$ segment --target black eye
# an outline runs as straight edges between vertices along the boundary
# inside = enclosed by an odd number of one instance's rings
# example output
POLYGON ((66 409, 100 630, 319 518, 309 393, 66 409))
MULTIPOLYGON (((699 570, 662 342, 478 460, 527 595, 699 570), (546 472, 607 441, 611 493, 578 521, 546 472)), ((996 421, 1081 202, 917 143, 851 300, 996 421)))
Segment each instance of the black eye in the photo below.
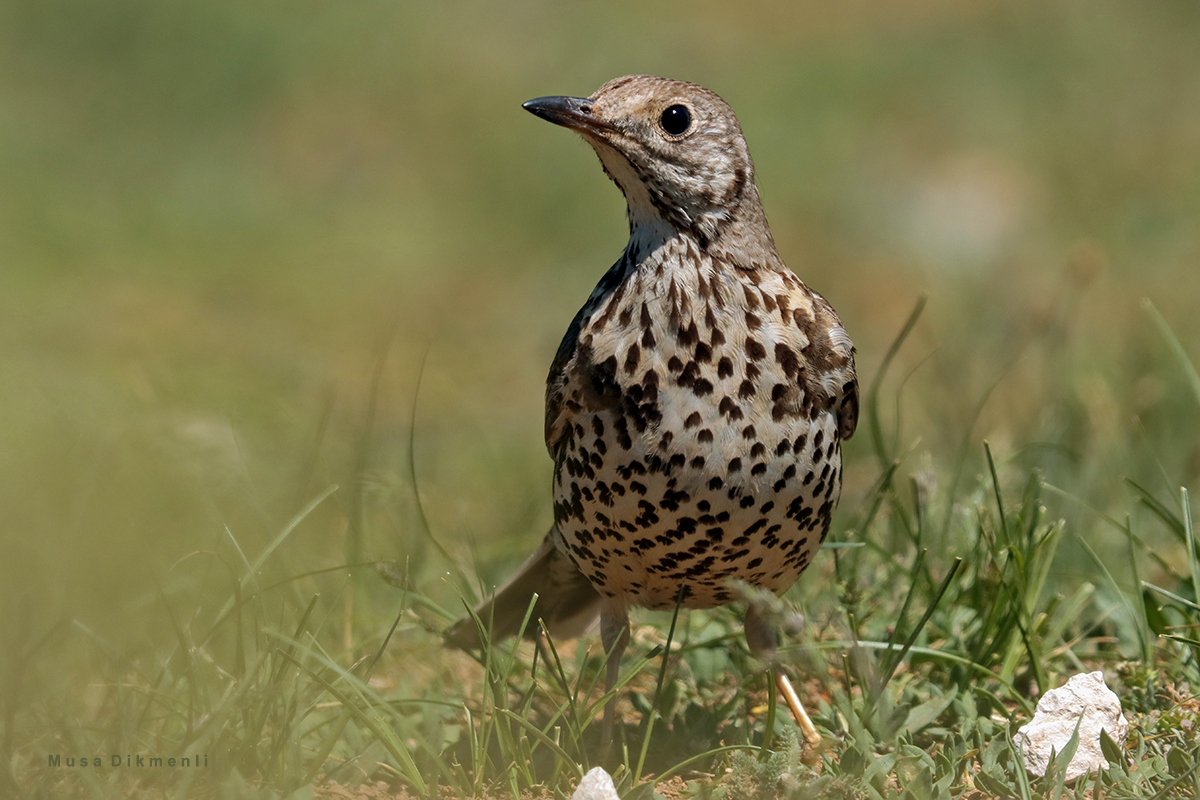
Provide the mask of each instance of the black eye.
POLYGON ((683 105, 677 104, 669 107, 661 114, 660 125, 666 133, 673 135, 679 135, 687 131, 691 125, 692 119, 690 111, 683 105))

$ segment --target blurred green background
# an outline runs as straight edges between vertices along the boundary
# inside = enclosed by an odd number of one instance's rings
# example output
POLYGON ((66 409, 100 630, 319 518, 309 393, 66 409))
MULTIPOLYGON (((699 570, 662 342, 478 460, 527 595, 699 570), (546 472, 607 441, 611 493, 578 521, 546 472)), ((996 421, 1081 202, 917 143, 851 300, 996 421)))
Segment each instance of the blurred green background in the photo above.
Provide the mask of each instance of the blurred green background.
MULTIPOLYGON (((157 0, 0 0, 0 643, 24 653, 71 622, 121 653, 150 649, 171 623, 159 599, 204 598, 204 582, 239 572, 233 541, 252 559, 304 505, 333 483, 340 488, 303 522, 265 571, 285 576, 375 558, 406 562, 412 582, 457 610, 455 568, 436 553, 421 521, 467 574, 495 583, 523 557, 550 522, 549 468, 541 437, 544 374, 566 324, 625 242, 622 199, 579 138, 530 117, 518 104, 541 94, 587 94, 617 75, 642 72, 691 80, 716 90, 737 110, 754 156, 765 206, 785 262, 836 306, 857 345, 865 385, 921 293, 929 305, 884 386, 884 413, 907 472, 941 485, 980 471, 983 438, 1013 468, 1041 468, 1049 481, 1118 516, 1130 505, 1123 475, 1171 493, 1200 473, 1196 397, 1140 300, 1150 298, 1195 361, 1200 352, 1200 5, 1186 0, 1139 3, 1114 0, 680 3, 257 2, 157 0)), ((849 444, 845 508, 853 510, 879 472, 866 434, 849 444)), ((60 700, 83 687, 89 656, 61 665, 60 700)), ((1074 549, 1064 544, 1058 579, 1072 580, 1074 549)), ((376 611, 396 601, 383 586, 376 611)))

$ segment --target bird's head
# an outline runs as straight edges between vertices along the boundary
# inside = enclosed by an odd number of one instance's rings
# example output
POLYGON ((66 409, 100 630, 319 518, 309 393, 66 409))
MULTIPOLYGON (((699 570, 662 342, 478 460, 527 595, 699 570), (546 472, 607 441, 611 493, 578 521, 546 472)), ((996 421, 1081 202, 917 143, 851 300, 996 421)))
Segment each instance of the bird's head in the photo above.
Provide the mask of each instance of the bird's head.
POLYGON ((689 232, 704 249, 720 238, 733 223, 755 221, 769 240, 753 175, 753 166, 739 123, 731 108, 717 94, 691 83, 635 74, 610 81, 588 98, 553 96, 527 101, 522 107, 536 115, 580 133, 597 152, 605 170, 625 194, 632 232, 689 232))

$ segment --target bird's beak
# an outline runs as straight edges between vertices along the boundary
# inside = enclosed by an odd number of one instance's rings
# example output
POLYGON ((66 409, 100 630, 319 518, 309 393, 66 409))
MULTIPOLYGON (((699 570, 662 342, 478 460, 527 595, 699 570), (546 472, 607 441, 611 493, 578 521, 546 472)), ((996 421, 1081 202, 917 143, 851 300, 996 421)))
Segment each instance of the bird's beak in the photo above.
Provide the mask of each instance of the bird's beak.
POLYGON ((558 96, 536 98, 523 103, 522 107, 537 116, 556 124, 581 132, 601 133, 612 129, 611 124, 593 115, 593 101, 587 98, 558 96))

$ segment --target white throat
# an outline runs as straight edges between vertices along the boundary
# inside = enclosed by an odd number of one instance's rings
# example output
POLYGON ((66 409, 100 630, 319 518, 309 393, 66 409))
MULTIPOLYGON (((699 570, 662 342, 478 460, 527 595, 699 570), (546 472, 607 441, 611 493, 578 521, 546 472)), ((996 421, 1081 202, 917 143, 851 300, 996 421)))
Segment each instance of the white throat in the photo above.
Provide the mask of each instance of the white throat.
POLYGON ((629 247, 641 253, 644 257, 679 235, 674 226, 662 218, 658 210, 651 200, 649 192, 639 176, 625 156, 605 142, 589 139, 600 158, 605 169, 622 190, 626 199, 631 229, 629 247))

